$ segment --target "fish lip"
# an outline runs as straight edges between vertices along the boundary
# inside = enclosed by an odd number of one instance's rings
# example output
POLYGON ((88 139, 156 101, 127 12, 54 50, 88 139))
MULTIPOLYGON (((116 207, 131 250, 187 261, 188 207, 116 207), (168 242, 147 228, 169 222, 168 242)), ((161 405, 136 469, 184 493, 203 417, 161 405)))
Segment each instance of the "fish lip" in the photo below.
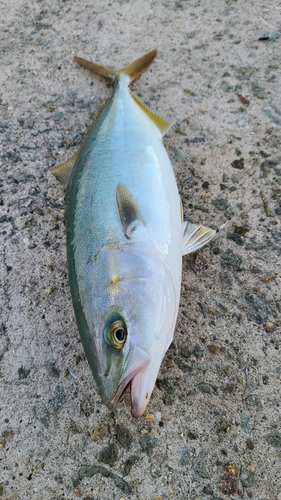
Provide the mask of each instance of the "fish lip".
POLYGON ((147 386, 146 388, 146 392, 142 394, 142 386, 143 380, 144 370, 139 370, 139 372, 135 375, 131 381, 131 413, 134 419, 139 419, 143 415, 145 411, 149 401, 152 390, 151 392, 147 386))
POLYGON ((119 401, 129 385, 131 384, 132 380, 136 374, 140 369, 139 367, 138 367, 130 373, 123 379, 119 385, 117 390, 114 396, 107 406, 111 411, 115 411, 119 401))
POLYGON ((137 344, 133 344, 127 357, 126 363, 126 367, 120 379, 119 383, 115 392, 108 400, 104 402, 111 411, 115 411, 119 401, 128 386, 131 384, 132 388, 132 382, 136 375, 144 372, 148 365, 150 361, 150 357, 149 353, 142 348, 140 348, 137 344), (132 369, 129 372, 129 367, 132 369))

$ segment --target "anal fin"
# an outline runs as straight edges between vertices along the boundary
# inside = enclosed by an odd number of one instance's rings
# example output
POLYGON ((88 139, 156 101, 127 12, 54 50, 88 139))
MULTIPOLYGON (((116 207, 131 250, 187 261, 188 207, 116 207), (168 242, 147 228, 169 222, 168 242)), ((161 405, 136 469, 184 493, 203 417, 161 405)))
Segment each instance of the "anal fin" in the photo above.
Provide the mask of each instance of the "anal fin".
POLYGON ((208 243, 209 243, 216 233, 216 231, 211 229, 204 226, 194 224, 184 221, 182 224, 183 232, 182 255, 185 255, 193 252, 201 248, 208 243))

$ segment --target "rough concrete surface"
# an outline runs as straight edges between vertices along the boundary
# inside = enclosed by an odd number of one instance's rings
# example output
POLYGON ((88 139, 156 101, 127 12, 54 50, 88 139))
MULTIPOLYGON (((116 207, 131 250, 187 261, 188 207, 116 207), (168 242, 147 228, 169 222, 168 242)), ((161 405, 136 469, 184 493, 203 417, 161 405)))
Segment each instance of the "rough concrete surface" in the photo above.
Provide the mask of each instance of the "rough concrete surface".
POLYGON ((258 40, 280 29, 281 2, 276 0, 271 2, 232 0, 122 0, 118 1, 64 0, 1 0, 0 5, 1 34, 0 109, 0 216, 1 252, 0 385, 1 389, 0 494, 4 500, 57 499, 223 500, 228 499, 281 500, 281 368, 280 361, 281 327, 280 266, 281 244, 281 158, 280 39, 258 40), (64 191, 48 170, 75 153, 97 107, 111 91, 99 78, 92 77, 73 62, 75 54, 118 69, 155 47, 159 49, 158 58, 132 88, 154 110, 176 121, 164 140, 175 170, 186 218, 219 230, 213 243, 196 254, 184 259, 181 303, 174 341, 164 360, 146 415, 137 421, 131 419, 128 393, 112 415, 101 403, 81 345, 73 313, 67 276, 64 216, 64 191))

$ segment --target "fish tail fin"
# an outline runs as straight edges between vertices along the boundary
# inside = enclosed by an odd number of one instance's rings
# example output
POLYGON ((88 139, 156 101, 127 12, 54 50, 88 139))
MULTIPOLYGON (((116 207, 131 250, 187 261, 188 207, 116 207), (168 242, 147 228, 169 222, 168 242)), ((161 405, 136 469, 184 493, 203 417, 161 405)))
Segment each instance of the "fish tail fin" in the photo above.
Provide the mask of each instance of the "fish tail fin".
POLYGON ((113 83, 116 77, 122 74, 130 77, 129 84, 139 76, 150 64, 157 55, 157 49, 155 49, 147 54, 146 54, 129 65, 125 67, 120 70, 109 69, 97 64, 83 59, 76 56, 74 58, 77 63, 81 66, 91 71, 100 76, 113 83))
POLYGON ((122 69, 119 73, 127 74, 130 78, 130 83, 141 75, 147 68, 151 63, 156 56, 157 54, 157 49, 154 49, 154 50, 146 54, 129 65, 122 69))

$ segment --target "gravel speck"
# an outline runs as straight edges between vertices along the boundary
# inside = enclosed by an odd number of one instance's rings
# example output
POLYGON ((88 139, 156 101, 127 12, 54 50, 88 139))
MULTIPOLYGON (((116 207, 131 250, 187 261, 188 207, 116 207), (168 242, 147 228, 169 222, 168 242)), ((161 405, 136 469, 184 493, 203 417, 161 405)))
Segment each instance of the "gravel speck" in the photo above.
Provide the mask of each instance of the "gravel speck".
POLYGON ((248 438, 246 442, 247 447, 249 450, 253 450, 255 446, 254 447, 254 443, 252 439, 250 438, 248 438))
POLYGON ((84 465, 80 468, 79 473, 79 479, 81 480, 85 478, 85 477, 90 478, 96 475, 96 474, 100 474, 104 477, 112 479, 115 485, 124 492, 128 494, 132 494, 132 489, 130 485, 120 477, 113 473, 114 472, 109 471, 103 467, 99 466, 90 466, 84 465))
POLYGON ((240 414, 241 426, 245 433, 249 434, 252 432, 253 428, 253 424, 252 424, 250 416, 247 415, 243 413, 240 414))
POLYGON ((266 436, 266 440, 268 443, 276 448, 281 448, 281 434, 277 431, 275 431, 270 433, 266 436))
POLYGON ((50 413, 57 414, 60 410, 66 399, 66 397, 64 389, 62 386, 58 385, 55 389, 54 393, 54 397, 47 402, 46 404, 46 408, 50 413))
POLYGON ((247 477, 243 478, 242 476, 241 481, 241 482, 244 488, 249 488, 253 486, 255 484, 256 480, 256 474, 252 472, 250 472, 247 477))
POLYGON ((96 442, 98 441, 109 434, 109 430, 107 425, 102 425, 100 426, 94 427, 91 432, 91 439, 96 442))
POLYGON ((240 246, 244 245, 244 241, 242 237, 240 236, 235 232, 231 233, 230 232, 227 236, 227 240, 228 239, 235 242, 238 246, 240 246))
POLYGON ((216 392, 214 388, 213 388, 209 385, 208 384, 203 382, 203 383, 198 384, 198 389, 203 393, 211 395, 215 393, 216 392))
POLYGON ((118 448, 116 444, 114 443, 102 449, 100 453, 99 454, 99 461, 100 461, 108 465, 114 465, 118 458, 118 448))
POLYGON ((132 441, 132 436, 128 429, 123 426, 119 424, 116 427, 116 438, 119 444, 124 448, 128 449, 131 447, 132 441))
POLYGON ((219 199, 214 199, 212 200, 212 204, 218 209, 222 211, 226 210, 228 206, 228 201, 226 199, 218 198, 219 199))
POLYGON ((16 183, 26 183, 26 178, 22 173, 18 172, 17 171, 14 175, 13 173, 13 178, 16 183))
POLYGON ((245 404, 249 407, 260 406, 261 404, 260 398, 257 396, 253 394, 251 394, 245 397, 245 404))
POLYGON ((249 307, 249 314, 255 318, 258 322, 262 322, 266 320, 268 315, 267 308, 266 304, 264 302, 259 296, 254 293, 250 291, 247 291, 244 296, 247 304, 249 307))
POLYGON ((153 437, 149 434, 146 434, 141 438, 140 443, 141 449, 148 455, 152 455, 153 451, 157 444, 158 440, 158 439, 153 437))
POLYGON ((137 455, 133 455, 127 459, 124 464, 123 475, 125 476, 129 474, 133 466, 137 463, 138 459, 138 457, 137 455))
POLYGON ((233 168, 241 170, 244 169, 244 158, 239 158, 241 159, 237 159, 232 162, 231 165, 233 168))
POLYGON ((231 267, 235 270, 237 271, 241 271, 242 270, 243 258, 242 256, 238 254, 233 252, 231 249, 227 249, 226 251, 221 254, 220 259, 221 257, 221 262, 223 266, 231 267))

